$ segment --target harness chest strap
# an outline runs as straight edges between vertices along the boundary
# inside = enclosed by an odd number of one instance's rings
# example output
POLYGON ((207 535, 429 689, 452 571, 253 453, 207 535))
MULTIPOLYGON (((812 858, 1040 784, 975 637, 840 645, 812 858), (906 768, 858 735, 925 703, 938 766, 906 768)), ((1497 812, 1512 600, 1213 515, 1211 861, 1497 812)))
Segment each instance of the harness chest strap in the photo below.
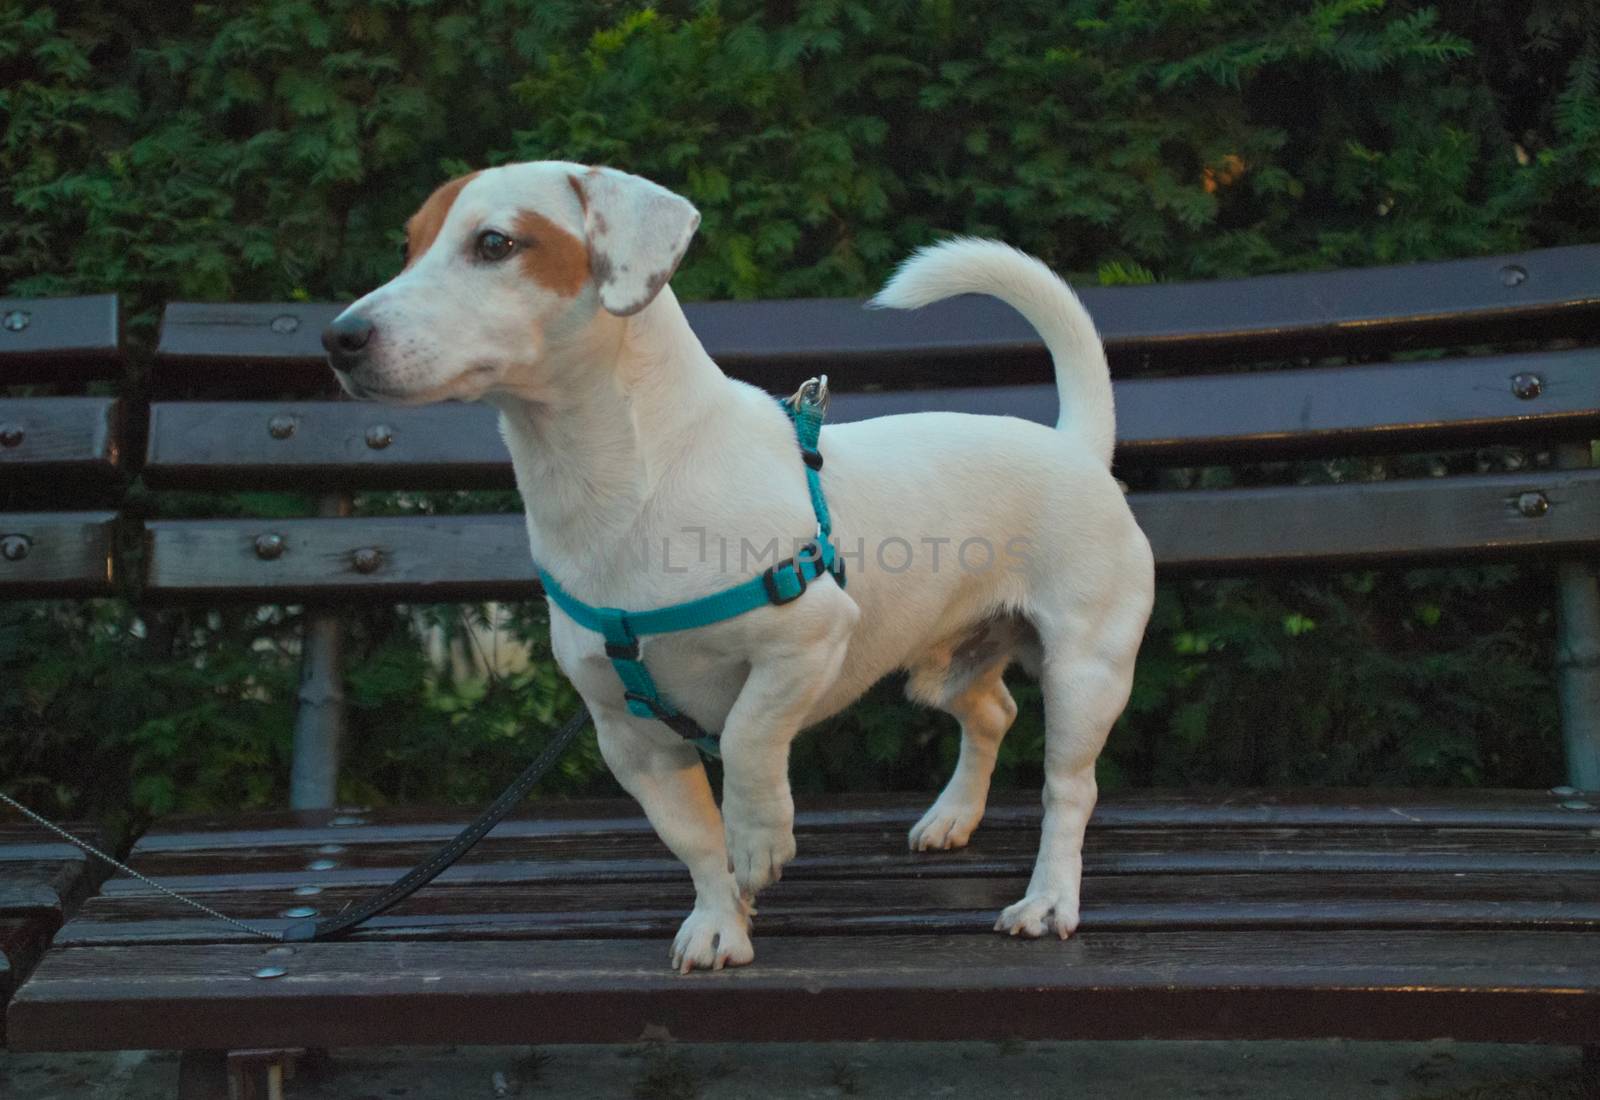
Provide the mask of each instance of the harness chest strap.
POLYGON ((779 402, 791 418, 805 465, 809 493, 817 525, 817 536, 792 557, 775 564, 756 577, 709 596, 639 613, 593 606, 573 597, 542 567, 537 571, 547 594, 576 624, 603 635, 606 653, 622 683, 629 712, 637 717, 656 718, 709 755, 718 755, 717 736, 706 731, 662 696, 641 658, 640 638, 647 635, 678 632, 717 623, 769 604, 779 606, 800 598, 811 582, 829 573, 842 588, 846 581, 844 565, 831 541, 831 520, 819 478, 822 462, 818 439, 827 401, 826 376, 808 381, 793 398, 779 402))

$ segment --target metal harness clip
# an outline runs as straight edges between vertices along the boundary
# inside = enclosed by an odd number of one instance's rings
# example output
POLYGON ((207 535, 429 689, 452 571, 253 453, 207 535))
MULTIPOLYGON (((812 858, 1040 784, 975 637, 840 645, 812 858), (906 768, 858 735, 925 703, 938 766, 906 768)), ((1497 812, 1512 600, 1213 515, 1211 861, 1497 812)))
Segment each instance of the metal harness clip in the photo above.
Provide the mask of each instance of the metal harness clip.
POLYGON ((828 376, 825 374, 808 380, 785 402, 798 412, 803 407, 815 408, 826 414, 829 402, 828 376))

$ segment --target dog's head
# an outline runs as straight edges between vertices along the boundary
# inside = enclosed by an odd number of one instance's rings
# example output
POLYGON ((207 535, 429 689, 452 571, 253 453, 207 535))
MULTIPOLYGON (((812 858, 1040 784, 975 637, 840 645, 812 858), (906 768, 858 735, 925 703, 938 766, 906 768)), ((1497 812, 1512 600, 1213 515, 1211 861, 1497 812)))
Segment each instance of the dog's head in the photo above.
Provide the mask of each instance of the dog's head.
POLYGON ((397 276, 350 306, 324 331, 323 342, 341 385, 354 396, 416 405, 450 398, 471 400, 499 390, 535 397, 546 385, 541 369, 555 350, 580 338, 601 315, 628 316, 646 307, 671 277, 700 221, 690 202, 645 179, 618 171, 561 162, 533 162, 483 170, 448 182, 435 191, 408 222, 405 265, 397 276))

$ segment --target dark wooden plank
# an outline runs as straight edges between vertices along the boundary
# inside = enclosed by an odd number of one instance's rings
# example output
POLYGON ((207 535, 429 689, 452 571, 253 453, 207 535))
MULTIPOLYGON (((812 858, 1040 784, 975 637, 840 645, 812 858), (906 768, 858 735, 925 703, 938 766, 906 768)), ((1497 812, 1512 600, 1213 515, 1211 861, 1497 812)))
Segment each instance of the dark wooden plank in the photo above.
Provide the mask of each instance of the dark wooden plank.
MULTIPOLYGON (((16 987, 44 955, 54 933, 61 927, 64 917, 87 896, 91 885, 81 862, 8 860, 0 863, 0 1007, 4 1006, 16 987)), ((5 1042, 5 1029, 0 1019, 0 1046, 5 1042)))
POLYGON ((119 300, 115 294, 62 298, 0 298, 0 384, 79 381, 91 378, 113 377, 121 373, 122 361, 119 300))
POLYGON ((1250 570, 1273 567, 1383 564, 1452 558, 1582 552, 1600 545, 1600 470, 1541 470, 1523 474, 1197 492, 1143 493, 1129 498, 1140 525, 1149 538, 1160 569, 1170 572, 1250 570))
MULTIPOLYGON (((81 848, 53 840, 44 830, 31 824, 0 820, 0 1005, 4 1004, 20 981, 44 953, 52 935, 91 892, 102 876, 89 863, 81 848)), ((87 823, 72 823, 68 826, 93 844, 103 839, 97 826, 87 823)), ((0 1043, 4 1042, 4 1029, 0 1026, 0 1043)))
MULTIPOLYGON (((1410 363, 1119 380, 1115 384, 1119 464, 1201 463, 1222 464, 1279 457, 1405 451, 1524 438, 1541 443, 1560 436, 1588 437, 1600 423, 1600 350, 1581 349, 1537 354, 1456 358, 1410 363)), ((1054 425, 1059 407, 1053 383, 836 393, 829 411, 829 421, 842 422, 886 415, 942 410, 1011 416, 1054 425)))
MULTIPOLYGON (((1566 787, 1549 790, 1317 789, 1182 791, 1153 789, 1110 793, 1099 801, 1089 831, 1126 828, 1316 828, 1573 830, 1586 835, 1600 825, 1600 792, 1576 792, 1566 787)), ((339 844, 350 849, 363 845, 438 844, 453 837, 472 815, 469 808, 415 806, 382 808, 347 807, 331 810, 176 816, 160 820, 141 836, 133 850, 135 860, 163 852, 180 853, 339 844)), ((544 799, 527 803, 495 829, 485 843, 526 839, 650 836, 653 832, 632 801, 624 799, 544 799)), ((885 828, 902 831, 917 821, 932 797, 926 793, 878 793, 797 798, 797 830, 809 833, 885 828)), ((1037 795, 1032 792, 1000 791, 993 793, 982 826, 984 835, 1004 829, 1037 830, 1040 818, 1037 795)))
MULTIPOLYGON (((1507 557, 1581 552, 1600 545, 1600 470, 1541 470, 1520 474, 1319 486, 1296 486, 1137 494, 1129 499, 1163 572, 1252 571, 1270 567, 1341 566, 1482 556, 1507 557)), ((147 594, 166 598, 359 599, 529 598, 538 592, 522 518, 516 515, 266 520, 242 519, 153 521, 146 528, 147 594), (282 553, 265 560, 255 549, 259 539, 281 539, 282 553)), ((851 569, 872 568, 872 548, 852 548, 850 515, 835 511, 836 531, 851 569)))
POLYGON ((1332 368, 1130 380, 1117 385, 1116 396, 1120 461, 1144 463, 1189 461, 1236 462, 1259 458, 1427 449, 1512 439, 1533 440, 1546 447, 1553 438, 1591 435, 1600 424, 1600 349, 1332 368))
MULTIPOLYGON (((1342 350, 1416 346, 1432 341, 1459 341, 1495 333, 1526 336, 1526 325, 1552 326, 1580 334, 1600 307, 1600 246, 1575 246, 1507 256, 1386 267, 1133 287, 1083 287, 1079 291, 1115 363, 1180 357, 1184 363, 1240 356, 1317 355, 1342 350)), ((981 296, 941 303, 913 313, 862 310, 855 300, 820 299, 751 303, 710 303, 689 307, 692 324, 714 357, 724 362, 848 359, 852 362, 904 364, 914 378, 926 361, 973 359, 1002 364, 1038 353, 1034 331, 1007 307, 981 296)))
MULTIPOLYGON (((30 823, 0 821, 0 918, 42 913, 50 916, 52 929, 87 897, 110 870, 91 860, 82 849, 59 840, 42 828, 30 823)), ((91 844, 103 844, 102 830, 91 822, 70 822, 65 827, 91 844)))
POLYGON ((171 598, 341 599, 381 593, 384 598, 430 600, 490 598, 505 594, 534 595, 535 585, 525 526, 520 515, 458 517, 393 517, 351 520, 155 520, 146 525, 147 594, 171 598), (280 539, 282 549, 273 557, 263 557, 256 548, 262 539, 280 539), (357 570, 357 555, 376 554, 370 573, 357 570))
MULTIPOLYGON (((1541 439, 1600 430, 1600 351, 1584 349, 1535 355, 1468 358, 1409 364, 1118 381, 1119 462, 1142 463, 1404 449, 1519 437, 1541 439)), ((303 486, 505 488, 514 482, 492 409, 452 403, 415 410, 349 402, 158 402, 152 408, 145 476, 155 487, 295 487, 303 486)), ((1027 385, 837 393, 829 410, 833 423, 933 410, 1007 415, 1053 424, 1058 410, 1054 385, 1027 385)))
MULTIPOLYGON (((1313 928, 1568 928, 1600 930, 1600 874, 1433 874, 1408 871, 1394 874, 1349 873, 1188 875, 1088 875, 1084 883, 1082 928, 1087 931, 1313 928)), ((671 937, 695 900, 686 871, 663 882, 437 883, 355 933, 362 939, 426 940, 671 937)), ((975 933, 992 927, 996 914, 1026 893, 1029 870, 1025 866, 1013 874, 954 879, 858 879, 781 882, 762 893, 756 924, 759 936, 871 934, 975 933)), ((106 893, 89 901, 55 939, 58 947, 143 943, 251 942, 251 936, 148 890, 140 895, 106 893)), ((366 898, 372 887, 328 886, 311 896, 287 886, 244 888, 205 899, 229 915, 276 931, 292 922, 281 914, 297 905, 333 914, 366 898)))
MULTIPOLYGON (((1584 245, 1514 255, 1392 267, 1140 287, 1084 288, 1083 295, 1114 360, 1125 363, 1179 357, 1188 362, 1254 356, 1331 354, 1344 351, 1526 336, 1531 326, 1548 335, 1590 333, 1600 308, 1600 246, 1584 245)), ((870 381, 969 382, 975 360, 995 377, 1048 379, 1049 366, 1032 330, 1011 309, 992 299, 971 296, 911 313, 863 310, 858 300, 829 299, 688 305, 689 320, 714 358, 733 374, 784 390, 818 368, 837 368, 842 389, 870 381)), ((332 385, 318 340, 321 329, 343 307, 325 304, 173 304, 166 307, 156 375, 170 382, 262 392, 286 388, 328 393, 332 385)))
POLYGON ((80 858, 65 860, 14 860, 0 863, 0 916, 16 916, 36 913, 53 914, 56 923, 89 893, 89 878, 84 860, 80 858))
POLYGON ((421 408, 390 407, 348 401, 253 402, 186 401, 153 403, 144 473, 151 486, 205 488, 237 487, 510 488, 514 483, 508 452, 500 435, 497 414, 485 405, 450 403, 421 408))
POLYGON ((105 595, 113 591, 113 557, 115 512, 50 512, 46 513, 0 513, 0 545, 7 549, 0 557, 0 594, 17 599, 105 595))
MULTIPOLYGON (((0 873, 4 872, 4 864, 11 860, 38 860, 42 859, 77 860, 86 859, 82 849, 64 841, 58 840, 38 826, 25 822, 0 820, 0 873)), ((103 838, 98 828, 91 823, 77 822, 65 826, 90 843, 100 844, 103 838)))
MULTIPOLYGON (((1385 811, 1314 827, 1095 827, 1085 848, 1086 895, 1100 898, 1096 918, 1122 928, 1152 924, 1254 926, 1267 922, 1339 925, 1404 921, 1412 902, 1417 921, 1486 924, 1554 920, 1586 924, 1600 881, 1600 847, 1593 838, 1594 813, 1579 798, 1549 792, 1564 828, 1432 828, 1419 823, 1419 812, 1438 816, 1450 805, 1437 793, 1385 811)), ((687 884, 684 872, 653 837, 642 831, 610 829, 491 837, 400 913, 431 918, 380 925, 394 935, 650 935, 679 918, 687 884)), ((999 828, 985 826, 964 852, 907 854, 902 829, 856 813, 853 828, 841 828, 836 809, 801 813, 799 856, 763 903, 763 932, 827 932, 827 923, 876 932, 966 927, 978 909, 1005 904, 1025 884, 1038 839, 1023 819, 1002 814, 999 828)), ((345 826, 347 843, 329 849, 298 830, 253 834, 254 847, 238 847, 236 833, 181 832, 136 849, 131 859, 141 870, 238 915, 266 919, 297 903, 335 909, 397 877, 436 846, 415 836, 414 824, 345 826)), ((105 937, 216 937, 218 926, 197 920, 135 880, 117 879, 84 911, 64 942, 98 942, 105 937)), ((1529 795, 1490 795, 1515 816, 1529 795)), ((1367 792, 1357 792, 1355 810, 1382 805, 1367 792)), ((588 823, 613 824, 591 803, 588 823)))
MULTIPOLYGON (((1600 873, 1600 843, 1586 830, 1368 828, 1242 828, 1099 828, 1090 832, 1084 854, 1086 873, 1119 875, 1278 872, 1388 873, 1410 869, 1420 873, 1498 872, 1600 873)), ((136 870, 186 892, 384 885, 434 853, 439 844, 413 840, 336 845, 281 844, 265 833, 257 846, 136 849, 130 859, 136 870)), ((865 823, 856 831, 797 829, 798 856, 785 868, 785 881, 872 877, 895 879, 1027 874, 1038 849, 1036 828, 981 827, 967 848, 954 852, 909 853, 904 830, 865 823)), ((450 884, 677 881, 685 872, 652 833, 502 837, 497 830, 439 880, 450 884)), ((105 896, 141 896, 152 889, 130 878, 116 878, 101 889, 105 896)))
POLYGON ((8 1020, 12 1049, 23 1050, 634 1041, 646 1035, 692 1040, 1326 1037, 1591 1042, 1600 1036, 1600 954, 1586 931, 1276 931, 1265 932, 1085 932, 1068 941, 1025 942, 995 935, 774 937, 758 942, 755 966, 683 978, 666 970, 663 944, 584 940, 456 943, 350 942, 304 945, 269 959, 287 972, 268 981, 252 976, 268 960, 262 945, 71 948, 51 952, 11 1002, 8 1020))
POLYGON ((274 367, 273 376, 278 383, 300 377, 312 383, 311 389, 330 390, 333 382, 320 341, 322 330, 345 308, 343 303, 252 303, 174 302, 166 305, 162 319, 155 366, 156 376, 171 380, 178 377, 250 386, 249 380, 219 378, 225 363, 230 371, 243 367, 274 367))
POLYGON ((0 398, 0 477, 48 482, 63 480, 108 482, 118 474, 122 465, 121 404, 116 398, 98 397, 0 398))
MULTIPOLYGON (((22 976, 29 972, 43 954, 55 925, 36 916, 18 917, 0 916, 0 1006, 4 1005, 14 991, 22 976)), ((3 1018, 0 1018, 0 1044, 5 1040, 3 1018)))

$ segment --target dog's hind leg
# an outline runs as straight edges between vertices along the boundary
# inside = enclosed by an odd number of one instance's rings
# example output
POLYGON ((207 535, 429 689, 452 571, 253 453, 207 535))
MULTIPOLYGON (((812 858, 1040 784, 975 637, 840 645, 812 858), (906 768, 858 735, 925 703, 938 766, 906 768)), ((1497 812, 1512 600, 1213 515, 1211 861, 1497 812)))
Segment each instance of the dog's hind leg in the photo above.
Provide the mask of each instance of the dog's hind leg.
POLYGON ((999 745, 1015 718, 1018 709, 1002 679, 1005 666, 1003 662, 993 666, 942 706, 961 723, 961 745, 957 766, 944 790, 909 833, 909 846, 913 851, 964 848, 983 815, 999 745))
POLYGON ((671 948, 671 965, 685 974, 692 969, 717 969, 749 963, 754 955, 749 934, 749 906, 741 897, 729 869, 722 821, 705 770, 694 747, 668 731, 619 711, 594 707, 599 746, 606 763, 624 788, 638 801, 659 837, 690 871, 697 892, 694 908, 682 925, 671 948))
POLYGON ((1067 608, 1065 613, 1034 616, 1045 652, 1040 673, 1046 725, 1044 808, 1040 849, 1025 897, 1001 912, 995 930, 1034 937, 1049 929, 1064 939, 1078 928, 1084 832, 1097 799, 1095 763, 1113 725, 1129 698, 1136 655, 1150 610, 1149 569, 1142 578, 1134 571, 1131 581, 1089 614, 1067 608))

